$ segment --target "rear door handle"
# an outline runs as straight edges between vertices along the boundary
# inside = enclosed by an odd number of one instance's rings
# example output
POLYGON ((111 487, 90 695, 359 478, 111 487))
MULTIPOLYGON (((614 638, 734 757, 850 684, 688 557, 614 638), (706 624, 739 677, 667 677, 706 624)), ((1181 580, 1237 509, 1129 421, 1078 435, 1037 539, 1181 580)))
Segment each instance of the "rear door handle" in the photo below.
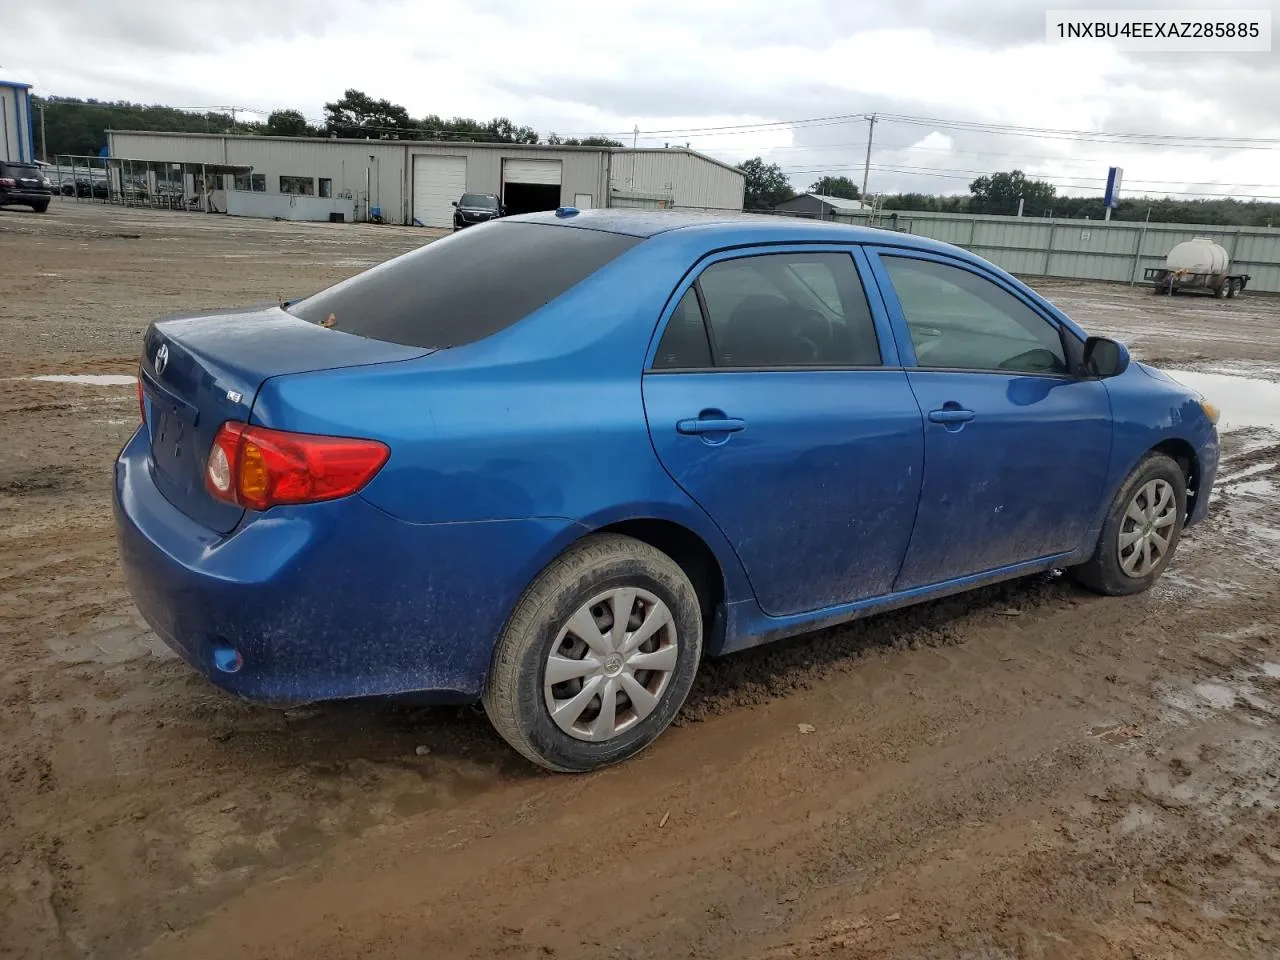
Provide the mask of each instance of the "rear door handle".
POLYGON ((947 424, 965 423, 974 419, 975 413, 970 410, 959 408, 945 408, 931 411, 928 415, 929 420, 934 423, 947 424))
POLYGON ((746 425, 746 421, 739 418, 726 418, 708 419, 686 419, 678 421, 676 427, 678 433, 686 435, 696 435, 716 433, 731 433, 743 430, 746 425))

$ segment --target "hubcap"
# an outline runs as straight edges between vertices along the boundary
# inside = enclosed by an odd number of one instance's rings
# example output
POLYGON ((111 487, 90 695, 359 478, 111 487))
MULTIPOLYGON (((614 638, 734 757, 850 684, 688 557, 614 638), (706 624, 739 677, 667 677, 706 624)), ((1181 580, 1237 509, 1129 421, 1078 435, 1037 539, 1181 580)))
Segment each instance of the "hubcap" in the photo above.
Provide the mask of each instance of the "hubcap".
POLYGON ((678 657, 675 623, 667 606, 653 594, 636 588, 617 588, 596 596, 580 608, 560 631, 544 668, 544 700, 552 720, 562 731, 581 741, 603 742, 621 734, 643 720, 657 707, 674 674, 678 657))
POLYGON ((1163 560, 1169 551, 1173 528, 1176 518, 1177 502, 1172 485, 1165 480, 1157 479, 1144 484, 1136 493, 1126 509, 1118 536, 1119 566, 1127 576, 1137 579, 1148 576, 1163 560))

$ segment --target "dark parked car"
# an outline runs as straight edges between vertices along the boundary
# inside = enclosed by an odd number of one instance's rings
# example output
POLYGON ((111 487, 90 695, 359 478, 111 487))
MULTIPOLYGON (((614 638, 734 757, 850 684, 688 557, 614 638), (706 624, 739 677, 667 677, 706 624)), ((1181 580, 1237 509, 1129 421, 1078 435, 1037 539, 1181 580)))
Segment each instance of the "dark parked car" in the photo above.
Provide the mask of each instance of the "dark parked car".
POLYGON ((4 162, 0 164, 0 207, 11 206, 28 206, 38 213, 42 213, 47 210, 53 191, 52 185, 35 164, 4 162))
POLYGON ((498 195, 467 193, 454 203, 453 227, 455 231, 470 225, 497 219, 506 212, 498 195))

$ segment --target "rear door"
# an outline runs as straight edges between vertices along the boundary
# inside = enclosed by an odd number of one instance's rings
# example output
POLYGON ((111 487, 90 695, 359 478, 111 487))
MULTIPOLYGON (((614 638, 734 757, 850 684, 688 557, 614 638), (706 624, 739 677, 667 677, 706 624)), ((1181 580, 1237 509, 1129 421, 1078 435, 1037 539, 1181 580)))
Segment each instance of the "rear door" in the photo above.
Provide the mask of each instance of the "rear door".
POLYGON ((910 589, 1077 550, 1101 495, 1109 460, 1112 430, 1109 396, 1104 383, 1075 376, 1071 333, 1000 278, 966 261, 912 251, 884 249, 870 253, 913 389, 924 415, 925 473, 914 533, 895 590, 910 589))
POLYGON ((923 447, 921 415, 902 368, 881 307, 869 304, 858 269, 863 254, 845 247, 773 247, 724 253, 692 275, 675 291, 663 318, 643 382, 644 401, 654 448, 667 471, 720 526, 743 562, 762 609, 775 617, 806 612, 889 592, 907 549, 921 480, 923 447))

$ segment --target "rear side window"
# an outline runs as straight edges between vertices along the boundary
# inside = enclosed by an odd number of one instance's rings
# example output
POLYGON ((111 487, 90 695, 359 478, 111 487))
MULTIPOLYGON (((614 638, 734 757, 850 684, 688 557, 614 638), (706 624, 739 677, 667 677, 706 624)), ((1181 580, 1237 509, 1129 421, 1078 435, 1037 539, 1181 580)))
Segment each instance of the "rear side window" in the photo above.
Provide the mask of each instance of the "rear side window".
POLYGON ((447 236, 355 276, 291 306, 288 311, 303 319, 364 337, 410 346, 445 348, 473 343, 507 328, 564 293, 637 244, 641 238, 579 228, 508 222, 476 227, 447 236))
POLYGON ((849 253, 769 253, 724 261, 709 266, 698 279, 710 324, 716 367, 806 367, 878 366, 881 362, 879 346, 866 296, 849 253))
POLYGON ((680 300, 666 327, 653 363, 655 369, 699 369, 712 367, 711 351, 701 310, 694 289, 690 288, 680 300))

